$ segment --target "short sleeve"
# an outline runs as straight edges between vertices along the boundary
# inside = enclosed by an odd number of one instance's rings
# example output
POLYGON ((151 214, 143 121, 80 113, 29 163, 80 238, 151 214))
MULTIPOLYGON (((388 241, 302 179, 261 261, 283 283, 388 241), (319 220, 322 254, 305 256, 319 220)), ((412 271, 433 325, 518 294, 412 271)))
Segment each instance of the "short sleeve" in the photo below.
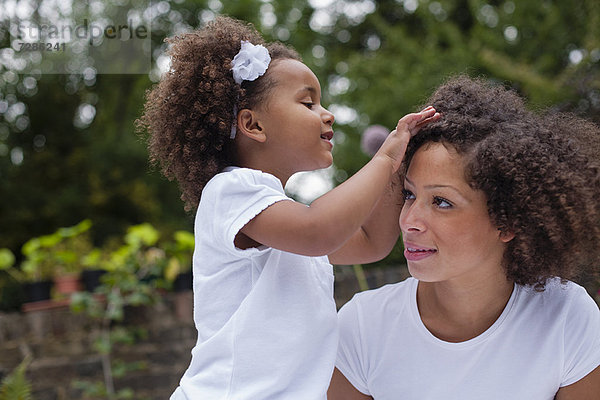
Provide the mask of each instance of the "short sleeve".
POLYGON ((262 211, 276 202, 284 200, 291 200, 285 193, 281 183, 275 176, 255 170, 244 168, 234 168, 215 176, 203 190, 208 193, 201 201, 200 207, 208 214, 206 220, 211 220, 212 230, 217 241, 223 244, 226 249, 235 252, 240 250, 235 248, 234 240, 240 229, 262 211))
POLYGON ((354 298, 344 305, 340 310, 338 314, 339 328, 340 334, 336 367, 356 389, 366 395, 370 395, 367 385, 367 377, 365 365, 365 354, 361 331, 361 322, 359 306, 356 294, 354 298))
POLYGON ((584 288, 575 285, 573 296, 571 300, 565 325, 565 360, 563 380, 561 384, 561 387, 575 383, 591 372, 600 365, 600 312, 596 303, 588 294, 584 288))

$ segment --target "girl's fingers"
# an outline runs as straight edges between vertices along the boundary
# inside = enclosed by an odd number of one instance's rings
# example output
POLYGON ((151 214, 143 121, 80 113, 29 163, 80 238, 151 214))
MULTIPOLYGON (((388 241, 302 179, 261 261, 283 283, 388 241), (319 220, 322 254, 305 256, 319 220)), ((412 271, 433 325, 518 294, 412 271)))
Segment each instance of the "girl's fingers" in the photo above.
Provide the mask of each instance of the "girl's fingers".
POLYGON ((438 120, 441 116, 441 114, 436 112, 432 116, 419 121, 419 122, 415 125, 419 127, 434 121, 438 120))
POLYGON ((430 106, 417 113, 408 114, 399 120, 397 127, 397 129, 401 129, 404 124, 406 124, 406 128, 412 129, 426 123, 439 117, 435 117, 437 111, 431 106, 430 106))

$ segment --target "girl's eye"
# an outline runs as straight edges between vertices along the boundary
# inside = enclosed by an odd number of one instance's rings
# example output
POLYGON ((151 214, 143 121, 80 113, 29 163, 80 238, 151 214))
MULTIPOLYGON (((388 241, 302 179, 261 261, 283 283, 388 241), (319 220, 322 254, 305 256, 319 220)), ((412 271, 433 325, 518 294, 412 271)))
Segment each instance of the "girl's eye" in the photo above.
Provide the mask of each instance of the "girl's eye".
POLYGON ((308 108, 308 109, 312 109, 315 103, 311 102, 303 102, 302 104, 308 108))
POLYGON ((413 193, 408 190, 404 189, 402 190, 402 194, 404 201, 413 200, 415 197, 413 193))
POLYGON ((438 207, 444 209, 452 208, 453 205, 447 200, 441 197, 436 197, 438 196, 434 197, 433 204, 434 204, 438 207))

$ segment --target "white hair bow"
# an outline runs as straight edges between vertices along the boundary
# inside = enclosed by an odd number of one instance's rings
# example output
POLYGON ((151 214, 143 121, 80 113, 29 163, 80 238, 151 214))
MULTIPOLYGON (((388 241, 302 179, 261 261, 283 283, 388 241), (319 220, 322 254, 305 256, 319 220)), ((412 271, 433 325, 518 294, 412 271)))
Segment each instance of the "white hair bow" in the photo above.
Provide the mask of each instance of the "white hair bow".
POLYGON ((247 41, 241 41, 241 48, 237 55, 232 59, 232 68, 234 80, 237 84, 241 84, 244 80, 253 81, 265 73, 271 60, 268 50, 263 45, 254 45, 247 41))
MULTIPOLYGON (((254 81, 265 73, 271 61, 271 58, 267 49, 261 45, 254 45, 247 41, 241 41, 241 48, 237 55, 232 59, 232 68, 234 81, 238 84, 240 84, 244 81, 254 81)), ((236 133, 236 121, 234 120, 231 131, 230 138, 234 140, 236 133)), ((234 117, 237 117, 237 106, 234 106, 234 117)))

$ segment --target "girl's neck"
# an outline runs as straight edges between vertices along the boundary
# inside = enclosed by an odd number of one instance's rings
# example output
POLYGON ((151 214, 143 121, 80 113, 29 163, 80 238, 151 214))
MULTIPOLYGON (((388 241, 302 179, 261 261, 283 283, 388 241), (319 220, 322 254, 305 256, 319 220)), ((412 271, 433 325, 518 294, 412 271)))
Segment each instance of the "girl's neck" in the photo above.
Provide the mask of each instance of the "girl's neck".
POLYGON ((511 296, 514 286, 513 282, 508 281, 503 275, 497 279, 468 282, 460 284, 448 281, 442 282, 419 282, 417 292, 417 304, 422 321, 431 333, 440 339, 450 342, 462 342, 478 336, 490 328, 502 313, 511 296))
POLYGON ((236 165, 240 167, 253 169, 262 171, 270 174, 274 176, 280 180, 284 188, 288 180, 293 173, 290 173, 290 171, 284 171, 279 168, 271 163, 268 157, 255 156, 256 151, 244 151, 246 152, 241 152, 237 159, 236 165), (251 156, 242 157, 241 154, 250 154, 251 156))

